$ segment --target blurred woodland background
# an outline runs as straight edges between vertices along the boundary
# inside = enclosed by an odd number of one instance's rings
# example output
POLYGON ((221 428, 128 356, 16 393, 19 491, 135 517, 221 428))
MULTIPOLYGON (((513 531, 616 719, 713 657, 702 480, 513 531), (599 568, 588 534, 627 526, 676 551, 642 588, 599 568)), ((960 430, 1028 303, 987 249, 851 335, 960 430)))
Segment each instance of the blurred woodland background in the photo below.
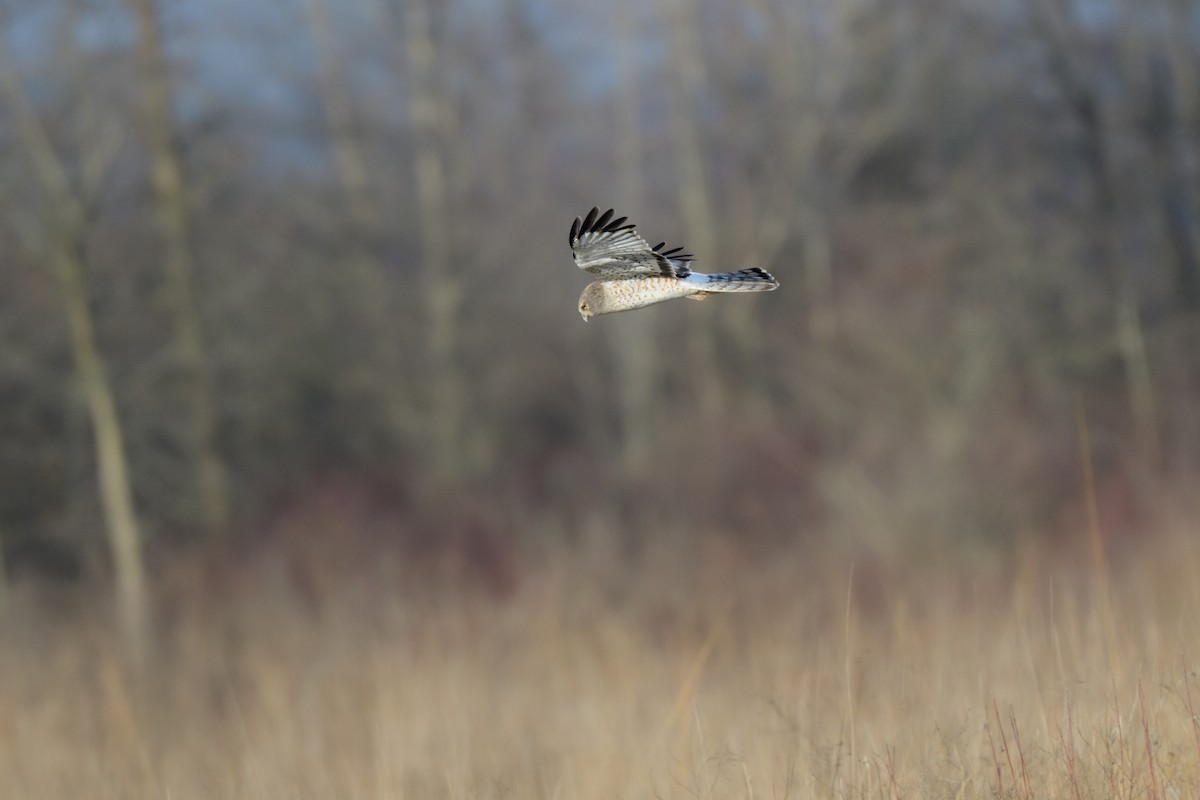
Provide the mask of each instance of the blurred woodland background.
POLYGON ((0 538, 9 588, 54 577, 115 584, 130 625, 146 604, 147 575, 174 557, 226 561, 273 546, 299 553, 298 584, 316 586, 327 572, 396 553, 423 575, 439 563, 504 596, 520 583, 524 555, 601 539, 629 559, 650 541, 729 536, 757 553, 800 541, 892 553, 959 545, 972 549, 1058 536, 1083 520, 1085 460, 1108 536, 1149 532, 1166 499, 1196 492, 1200 458, 1200 7, 1192 0, 780 0, 583 3, 536 0, 297 0, 252 4, 223 0, 4 0, 0 28, 0 538), (582 325, 573 302, 588 278, 573 267, 565 238, 572 218, 595 205, 629 215, 649 240, 686 246, 709 268, 763 265, 784 284, 771 296, 673 304, 582 325))

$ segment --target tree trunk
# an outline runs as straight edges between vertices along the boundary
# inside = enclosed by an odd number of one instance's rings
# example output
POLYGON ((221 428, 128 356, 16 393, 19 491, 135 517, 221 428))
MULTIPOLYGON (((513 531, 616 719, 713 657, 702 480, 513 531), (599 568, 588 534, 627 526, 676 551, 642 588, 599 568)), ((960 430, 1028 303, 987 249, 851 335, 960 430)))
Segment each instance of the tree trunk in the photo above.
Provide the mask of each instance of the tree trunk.
POLYGON ((305 0, 305 10, 317 58, 319 83, 327 133, 339 181, 348 206, 349 216, 356 240, 365 237, 369 240, 379 232, 378 213, 370 197, 370 180, 365 158, 354 131, 354 118, 342 73, 342 61, 337 51, 336 40, 329 15, 328 0, 305 0))
POLYGON ((3 530, 0 530, 0 620, 2 620, 6 609, 7 591, 7 577, 4 548, 4 539, 3 530))
POLYGON ((1096 64, 1076 65, 1079 47, 1061 32, 1062 20, 1069 19, 1070 9, 1063 0, 1059 0, 1052 8, 1042 8, 1033 18, 1034 29, 1045 38, 1050 55, 1050 69, 1079 125, 1081 133, 1080 151, 1091 181, 1097 238, 1091 243, 1095 253, 1094 260, 1102 274, 1111 297, 1113 318, 1112 334, 1117 353, 1122 363, 1135 439, 1139 450, 1151 464, 1158 463, 1161 453, 1156 404, 1141 316, 1139 292, 1132 264, 1126 255, 1122 238, 1127 213, 1120 204, 1113 153, 1109 140, 1114 126, 1109 105, 1090 77, 1096 69, 1096 64))
MULTIPOLYGON (((679 194, 687 249, 708 261, 701 271, 720 271, 716 241, 712 233, 713 214, 699 125, 696 116, 706 82, 695 0, 673 0, 669 26, 674 32, 670 53, 678 86, 677 98, 671 113, 673 137, 679 166, 679 194)), ((725 407, 724 390, 719 364, 713 304, 705 303, 691 309, 693 328, 688 337, 692 375, 700 408, 708 417, 715 417, 725 407)))
POLYGON ((64 233, 54 260, 55 273, 61 288, 71 333, 72 351, 94 436, 101 499, 116 576, 119 620, 131 654, 138 664, 143 659, 147 637, 147 611, 144 566, 139 528, 134 508, 123 436, 110 383, 95 341, 94 324, 88 303, 82 264, 80 234, 73 231, 64 233))
MULTIPOLYGON (((616 374, 620 413, 620 447, 625 479, 635 485, 647 473, 654 423, 656 376, 658 369, 657 339, 655 333, 656 316, 652 314, 632 314, 619 325, 607 326, 616 374)), ((642 169, 642 151, 636 33, 630 18, 638 4, 632 0, 625 0, 617 9, 617 28, 619 87, 616 99, 616 173, 619 214, 637 218, 643 192, 642 169)))
POLYGON ((53 272, 61 290, 70 330, 72 352, 94 436, 100 495, 117 584, 119 621, 129 654, 137 666, 143 664, 149 630, 145 587, 146 581, 139 528, 133 504, 125 447, 113 393, 96 340, 84 277, 84 238, 89 194, 94 192, 116 151, 98 143, 81 158, 81 175, 93 177, 95 183, 76 190, 25 92, 9 50, 7 38, 0 35, 0 81, 9 96, 19 138, 38 175, 58 225, 47 234, 52 238, 46 249, 53 272))
POLYGON ((187 448, 196 471, 201 517, 211 534, 228 531, 230 508, 228 471, 217 447, 217 419, 215 369, 205 344, 195 291, 195 263, 191 240, 192 226, 180 160, 175 147, 167 66, 160 37, 156 0, 132 0, 138 28, 138 58, 142 81, 143 106, 150 147, 151 173, 161 230, 165 244, 166 294, 173 315, 175 344, 187 381, 185 418, 187 448))
POLYGON ((1153 463, 1157 462, 1160 450, 1157 432, 1157 414, 1146 346, 1141 320, 1140 299, 1132 266, 1125 257, 1122 236, 1124 216, 1118 202, 1107 141, 1105 111, 1101 99, 1087 89, 1080 89, 1088 94, 1079 107, 1084 110, 1080 117, 1083 124, 1086 159, 1091 169, 1100 239, 1097 243, 1097 260, 1106 274, 1112 292, 1114 340, 1123 365, 1136 441, 1141 452, 1153 463))
POLYGON ((1172 49, 1154 47, 1149 56, 1152 82, 1149 92, 1151 111, 1149 123, 1152 155, 1156 168, 1158 189, 1166 235, 1174 258, 1173 280, 1175 305, 1179 310, 1190 312, 1200 308, 1200 239, 1196 219, 1197 205, 1193 196, 1190 177, 1193 171, 1193 157, 1187 140, 1186 105, 1176 85, 1190 83, 1178 74, 1177 65, 1180 61, 1163 55, 1162 50, 1172 49))
POLYGON ((451 262, 446 172, 439 144, 443 126, 441 103, 435 83, 436 57, 426 0, 407 0, 404 5, 405 53, 410 80, 409 111, 414 137, 414 143, 417 215, 420 223, 425 295, 428 392, 426 397, 428 418, 427 450, 436 475, 444 479, 458 479, 464 466, 462 429, 465 397, 458 365, 458 318, 463 289, 461 279, 451 262))
POLYGON ((306 0, 305 9, 316 53, 326 129, 337 177, 347 204, 348 238, 351 244, 345 271, 353 277, 354 287, 363 316, 370 348, 367 358, 380 383, 372 391, 378 391, 389 431, 398 441, 414 434, 414 415, 401 381, 396 378, 403 363, 400 333, 396 324, 395 291, 387 276, 379 254, 383 228, 377 206, 371 194, 371 182, 368 161, 355 131, 354 111, 348 100, 342 67, 343 61, 337 50, 327 0, 306 0))

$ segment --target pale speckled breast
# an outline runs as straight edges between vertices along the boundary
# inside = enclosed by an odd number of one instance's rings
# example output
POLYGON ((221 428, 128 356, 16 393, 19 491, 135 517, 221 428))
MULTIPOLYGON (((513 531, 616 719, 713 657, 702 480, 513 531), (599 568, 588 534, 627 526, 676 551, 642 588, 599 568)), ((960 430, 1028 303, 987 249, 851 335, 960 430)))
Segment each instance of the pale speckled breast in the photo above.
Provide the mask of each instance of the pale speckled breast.
POLYGON ((608 313, 633 309, 693 294, 697 291, 697 287, 673 277, 655 277, 634 278, 608 281, 601 284, 605 299, 604 311, 608 313))

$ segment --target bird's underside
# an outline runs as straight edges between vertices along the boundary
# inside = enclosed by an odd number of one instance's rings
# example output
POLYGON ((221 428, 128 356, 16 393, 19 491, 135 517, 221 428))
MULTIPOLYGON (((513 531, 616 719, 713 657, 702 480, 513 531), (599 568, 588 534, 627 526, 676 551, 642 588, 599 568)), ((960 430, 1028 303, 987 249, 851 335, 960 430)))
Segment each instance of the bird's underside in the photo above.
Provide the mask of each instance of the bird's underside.
POLYGON ((576 218, 571 228, 569 242, 577 265, 596 276, 597 280, 587 286, 580 298, 579 311, 585 320, 592 316, 634 309, 682 297, 701 299, 713 293, 772 291, 779 285, 772 275, 759 268, 712 274, 692 272, 689 265, 694 258, 677 247, 664 251, 665 242, 651 247, 623 217, 614 218, 612 209, 602 214, 594 207, 584 219, 576 218))

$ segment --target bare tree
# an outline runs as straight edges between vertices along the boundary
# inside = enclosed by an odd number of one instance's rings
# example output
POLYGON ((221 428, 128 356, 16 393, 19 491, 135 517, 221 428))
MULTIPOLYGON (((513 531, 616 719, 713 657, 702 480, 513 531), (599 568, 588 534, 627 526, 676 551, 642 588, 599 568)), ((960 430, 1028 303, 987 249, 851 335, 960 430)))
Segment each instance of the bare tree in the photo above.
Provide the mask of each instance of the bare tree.
POLYGON ((409 114, 413 132, 413 157, 415 161, 415 194, 420 233, 424 288, 427 381, 426 410, 429 419, 427 451, 436 473, 445 478, 458 478, 463 468, 465 389, 460 371, 458 347, 458 324, 464 289, 462 279, 451 259, 451 219, 445 163, 441 144, 446 134, 443 103, 437 80, 439 69, 428 0, 409 0, 404 3, 404 47, 410 83, 408 88, 409 114))
POLYGON ((150 147, 151 172, 159 223, 165 248, 166 297, 170 305, 174 326, 174 342, 187 382, 185 420, 187 450, 196 469, 202 519, 211 533, 227 531, 230 515, 228 471, 217 445, 216 369, 207 349, 195 289, 196 264, 192 239, 192 221, 184 175, 176 145, 171 109, 171 86, 161 38, 157 0, 130 0, 138 31, 137 55, 140 72, 144 119, 150 147))
POLYGON ((347 203, 349 218, 353 226, 351 233, 357 241, 373 242, 379 231, 379 218, 376 205, 372 200, 368 165, 356 133, 355 117, 345 76, 343 58, 326 0, 305 0, 305 11, 317 58, 322 104, 326 122, 326 130, 339 182, 347 203))
POLYGON ((4 544, 3 531, 0 529, 0 619, 2 619, 6 610, 7 592, 8 585, 7 580, 6 562, 4 550, 4 544))
MULTIPOLYGON (((611 351, 614 359, 619 396, 621 425, 620 436, 625 475, 636 483, 646 472, 653 439, 654 412, 657 396, 658 355, 654 315, 637 315, 609 329, 611 351)), ((619 85, 615 95, 616 127, 615 147, 617 192, 622 214, 636 218, 643 195, 642 130, 640 107, 637 28, 633 18, 638 4, 632 0, 626 0, 615 13, 619 85)))
POLYGON ((396 316, 395 290, 386 273, 379 249, 383 236, 383 228, 373 190, 369 161, 359 136, 342 52, 326 0, 305 0, 306 15, 318 62, 318 74, 326 132, 341 193, 345 200, 349 228, 343 233, 349 249, 346 266, 354 281, 368 336, 370 351, 366 355, 376 377, 387 430, 396 440, 414 436, 412 404, 396 374, 402 362, 400 331, 394 321, 396 316))
MULTIPOLYGON (((671 112, 671 129, 678 158, 680 203, 685 233, 689 248, 715 264, 721 256, 713 233, 715 221, 701 133, 703 127, 697 115, 707 89, 697 0, 670 0, 669 15, 664 22, 673 32, 669 53, 678 90, 671 112)), ((723 382, 718 364, 717 335, 712 305, 693 310, 693 327, 688 337, 695 389, 700 406, 709 417, 720 413, 725 403, 723 382)))
POLYGON ((1117 82, 1124 65, 1112 47, 1098 47, 1093 52, 1079 34, 1079 28, 1071 18, 1072 11, 1063 0, 1048 4, 1034 3, 1033 25, 1048 43, 1052 73, 1079 129, 1079 150, 1091 182, 1098 237, 1094 242, 1094 258, 1111 293, 1113 314, 1113 338, 1123 363, 1131 414, 1139 448, 1156 464, 1160 454, 1156 405, 1143 326, 1140 293, 1124 240, 1131 211, 1125 207, 1125 194, 1120 190, 1113 152, 1115 140, 1121 135, 1117 117, 1122 111, 1099 84, 1117 82))
POLYGON ((70 332, 71 348, 94 439, 101 499, 117 582, 119 620, 132 655, 140 664, 148 631, 144 566, 139 525, 133 502, 125 441, 109 376, 99 347, 86 282, 86 238, 101 184, 117 152, 120 137, 112 127, 101 127, 81 154, 78 183, 74 183, 26 93, 6 36, 0 38, 0 79, 8 99, 9 111, 26 156, 36 171, 52 220, 40 231, 37 225, 19 229, 31 250, 48 263, 59 285, 70 332))
POLYGON ((1181 47, 1151 47, 1147 53, 1150 76, 1149 98, 1150 106, 1146 122, 1147 134, 1154 163, 1162 217, 1169 246, 1174 258, 1173 284, 1178 308, 1188 311, 1200 310, 1200 225, 1197 221, 1198 205, 1194 196, 1193 181, 1195 156, 1187 138, 1186 119, 1188 103, 1195 103, 1178 87, 1196 83, 1187 77, 1189 72, 1183 58, 1175 54, 1181 47))

